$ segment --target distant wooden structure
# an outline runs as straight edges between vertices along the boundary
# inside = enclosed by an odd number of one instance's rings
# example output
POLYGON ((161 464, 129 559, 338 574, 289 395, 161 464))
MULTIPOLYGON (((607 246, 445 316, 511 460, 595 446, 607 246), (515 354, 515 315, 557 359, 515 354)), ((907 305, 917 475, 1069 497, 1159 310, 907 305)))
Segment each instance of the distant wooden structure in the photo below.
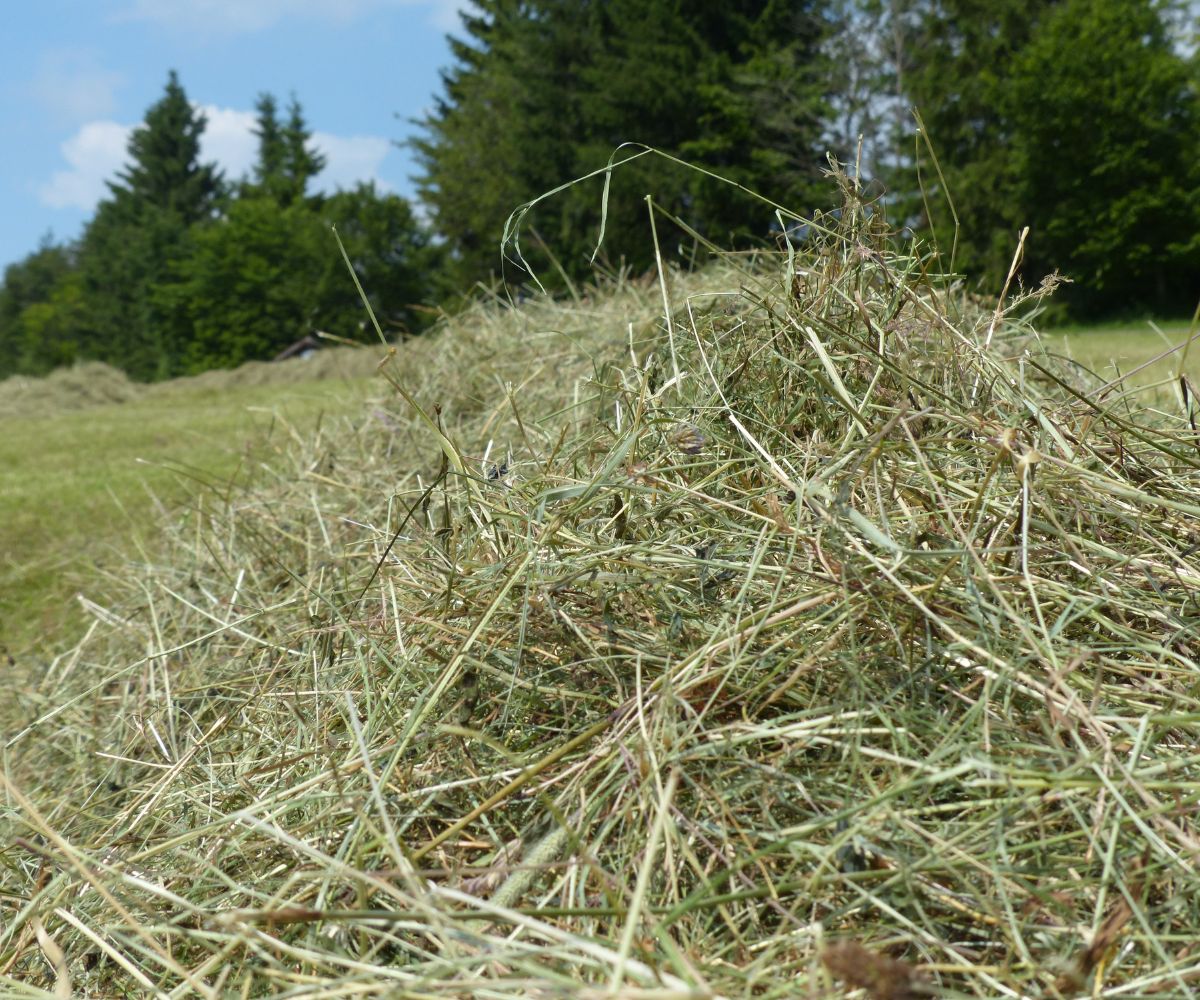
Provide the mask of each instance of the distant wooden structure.
POLYGON ((295 358, 308 358, 322 348, 323 344, 316 336, 310 334, 293 343, 272 359, 273 363, 295 358))

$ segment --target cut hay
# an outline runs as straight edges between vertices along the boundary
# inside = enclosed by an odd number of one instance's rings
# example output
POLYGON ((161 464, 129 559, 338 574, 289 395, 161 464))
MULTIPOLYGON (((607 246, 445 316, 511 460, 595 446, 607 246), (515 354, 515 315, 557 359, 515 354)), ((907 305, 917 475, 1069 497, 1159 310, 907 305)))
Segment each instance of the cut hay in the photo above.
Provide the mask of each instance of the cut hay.
POLYGON ((95 406, 125 402, 138 397, 144 387, 131 381, 125 373, 105 363, 92 361, 59 369, 42 378, 11 376, 0 382, 0 419, 85 409, 95 406))
MULTIPOLYGON (((358 379, 368 377, 375 373, 379 361, 378 353, 359 347, 327 347, 307 357, 295 357, 280 361, 250 361, 232 369, 216 369, 193 376, 176 379, 162 385, 162 391, 194 388, 199 390, 218 389, 234 386, 290 384, 301 381, 324 379, 358 379)), ((158 386, 152 386, 149 391, 154 391, 158 386)))
POLYGON ((664 287, 619 283, 587 305, 477 306, 434 337, 405 343, 383 370, 398 391, 351 422, 300 442, 268 490, 214 494, 174 528, 173 562, 129 567, 125 587, 95 595, 97 628, 6 705, 4 834, 0 841, 0 982, 27 995, 526 997, 917 996, 1186 996, 1200 972, 1196 736, 1200 715, 1200 444, 1186 403, 1152 413, 1042 352, 1029 326, 971 308, 893 245, 852 199, 836 228, 797 259, 732 260, 664 287))
POLYGON ((12 376, 0 382, 0 419, 49 415, 188 391, 216 391, 237 386, 285 385, 328 379, 354 380, 373 376, 378 364, 378 353, 361 348, 340 346, 325 349, 310 357, 294 358, 279 362, 251 361, 232 369, 220 369, 164 382, 147 384, 134 382, 122 371, 102 362, 88 361, 59 369, 44 377, 12 376))

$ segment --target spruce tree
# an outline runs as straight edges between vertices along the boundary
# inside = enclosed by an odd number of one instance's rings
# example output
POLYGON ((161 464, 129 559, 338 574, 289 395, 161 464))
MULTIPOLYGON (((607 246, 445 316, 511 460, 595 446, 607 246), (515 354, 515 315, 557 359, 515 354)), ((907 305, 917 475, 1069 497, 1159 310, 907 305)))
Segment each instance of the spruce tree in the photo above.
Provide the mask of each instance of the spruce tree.
POLYGON ((86 328, 80 332, 83 355, 100 358, 125 369, 134 378, 149 379, 167 377, 180 371, 190 331, 187 320, 172 307, 168 287, 176 278, 176 266, 187 252, 189 227, 213 216, 223 187, 216 166, 199 162, 200 141, 205 125, 204 115, 192 108, 173 70, 162 98, 147 111, 144 124, 134 130, 129 142, 130 166, 109 183, 110 197, 101 202, 81 241, 80 259, 83 293, 89 307, 86 328))
POLYGON ((171 212, 185 226, 210 216, 221 189, 221 176, 215 165, 200 163, 200 140, 206 125, 206 116, 191 106, 174 70, 172 69, 162 98, 147 110, 144 123, 133 131, 127 147, 132 163, 108 186, 117 199, 127 198, 138 213, 171 212))
POLYGON ((246 194, 260 192, 277 199, 282 198, 282 189, 285 184, 285 169, 287 150, 282 127, 278 119, 278 106, 274 95, 263 92, 256 101, 256 123, 253 132, 257 140, 258 153, 252 176, 253 182, 246 194))
MULTIPOLYGON (((500 265, 499 244, 506 217, 521 203, 571 176, 571 133, 580 116, 561 104, 579 91, 568 66, 537 58, 537 32, 550 32, 559 22, 548 17, 534 18, 531 6, 519 0, 483 0, 461 14, 466 39, 449 38, 455 65, 443 74, 444 94, 435 99, 433 112, 420 123, 426 133, 412 142, 423 172, 418 180, 422 201, 428 206, 450 250, 450 284, 459 285, 489 277, 500 265), (532 94, 548 94, 559 104, 558 113, 534 114, 532 94), (559 87, 545 88, 522 79, 526 72, 541 81, 557 76, 559 87)), ((571 57, 567 46, 559 46, 560 58, 569 64, 571 57)))
POLYGON ((283 173, 288 182, 287 193, 288 200, 300 199, 306 196, 308 183, 324 169, 328 160, 322 153, 311 147, 312 133, 304 117, 301 105, 293 93, 289 104, 287 124, 283 127, 281 136, 284 152, 283 173))
POLYGON ((932 157, 911 116, 901 121, 901 135, 896 137, 899 167, 886 177, 893 194, 894 214, 934 237, 944 254, 943 264, 970 275, 981 287, 998 290, 1011 261, 1021 223, 1013 195, 1018 180, 1011 152, 1014 125, 1006 112, 1008 90, 1020 52, 1037 30, 1039 18, 1060 0, 893 0, 880 27, 893 43, 880 48, 889 53, 891 76, 907 107, 917 111, 924 123, 932 157), (950 199, 960 222, 956 233, 950 199))
POLYGON ((243 196, 266 196, 284 207, 306 196, 308 183, 326 166, 326 157, 311 146, 312 134, 305 119, 301 105, 293 94, 289 105, 287 122, 280 122, 277 102, 273 95, 263 92, 256 103, 256 123, 253 132, 257 139, 258 153, 252 176, 252 182, 243 191, 243 196))
MULTIPOLYGON (((456 64, 444 77, 444 90, 415 145, 422 169, 420 190, 448 244, 460 278, 479 279, 497 270, 503 222, 518 205, 572 179, 603 167, 619 145, 638 142, 695 161, 778 200, 803 202, 823 162, 819 142, 825 86, 820 63, 821 41, 827 28, 824 4, 702 0, 684 5, 672 0, 616 0, 584 4, 562 0, 485 0, 462 22, 468 39, 451 41, 456 64), (768 127, 758 125, 764 105, 775 115, 768 127)), ((728 187, 658 158, 643 157, 613 174, 604 254, 611 260, 642 268, 653 259, 644 195, 651 194, 662 209, 717 240, 766 237, 771 215, 728 187)), ((521 246, 529 252, 540 236, 570 273, 584 273, 599 229, 603 181, 599 178, 539 204, 527 218, 521 246)), ((675 241, 667 231, 668 253, 675 241)))

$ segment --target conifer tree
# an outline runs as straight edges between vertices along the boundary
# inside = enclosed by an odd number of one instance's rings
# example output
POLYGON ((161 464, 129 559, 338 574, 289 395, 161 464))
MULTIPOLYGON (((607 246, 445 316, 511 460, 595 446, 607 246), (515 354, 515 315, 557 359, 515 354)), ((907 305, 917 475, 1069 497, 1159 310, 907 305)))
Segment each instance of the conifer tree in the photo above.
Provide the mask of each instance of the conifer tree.
POLYGON ((521 203, 572 176, 572 132, 581 117, 570 105, 579 87, 570 62, 587 56, 580 51, 588 36, 582 38, 573 57, 567 45, 545 46, 558 57, 547 60, 537 49, 537 34, 550 32, 561 22, 533 15, 545 6, 513 0, 483 0, 461 14, 466 39, 449 38, 455 65, 443 74, 444 95, 435 98, 433 113, 422 122, 426 134, 412 142, 423 170, 418 187, 452 253, 449 284, 460 285, 487 277, 498 268, 500 238, 506 217, 521 203), (559 107, 534 113, 534 94, 551 96, 559 107), (523 79, 525 72, 538 79, 540 86, 523 79))
POLYGON ((294 94, 289 105, 287 122, 279 121, 277 101, 272 94, 262 93, 256 104, 257 117, 253 133, 258 141, 258 155, 253 171, 253 183, 244 193, 249 196, 266 195, 284 207, 306 196, 308 183, 327 165, 325 156, 311 147, 312 134, 304 117, 302 107, 294 94))
POLYGON ((1015 249, 1020 222, 1012 194, 1017 180, 1010 150, 1013 136, 1006 95, 1019 53, 1036 31, 1040 16, 1060 0, 891 0, 881 28, 892 37, 890 70, 907 108, 918 111, 938 162, 934 161, 911 116, 905 116, 897 142, 901 167, 887 176, 899 220, 913 223, 935 237, 944 254, 943 263, 998 291, 1015 249), (959 222, 957 233, 948 199, 952 200, 959 222))
POLYGON ((80 260, 83 293, 88 305, 87 326, 80 334, 82 356, 100 358, 125 369, 132 377, 147 379, 167 377, 180 371, 190 330, 184 317, 172 308, 167 289, 176 275, 174 267, 187 251, 189 227, 213 216, 222 192, 221 176, 214 165, 200 163, 200 139, 206 123, 203 114, 192 108, 173 70, 162 98, 147 111, 144 124, 133 131, 129 143, 130 165, 109 185, 111 197, 101 202, 81 241, 80 260))
POLYGON ((174 70, 171 70, 163 97, 147 111, 144 123, 133 131, 128 144, 128 152, 132 162, 109 187, 116 199, 126 198, 137 213, 170 212, 185 226, 209 216, 221 191, 221 176, 215 165, 200 163, 200 140, 206 125, 205 115, 191 106, 174 70))
POLYGON ((253 132, 258 142, 258 155, 253 171, 253 188, 278 198, 285 174, 287 151, 282 128, 278 118, 278 106, 274 95, 263 92, 256 101, 256 123, 253 132))
POLYGON ((145 380, 270 357, 297 338, 318 328, 347 338, 361 335, 364 310, 330 231, 336 225, 352 264, 386 330, 396 335, 419 330, 426 321, 438 251, 406 200, 364 184, 331 195, 307 196, 307 185, 325 165, 295 96, 282 122, 275 98, 264 92, 256 101, 258 158, 250 177, 224 198, 216 169, 198 162, 204 118, 191 107, 173 72, 164 94, 129 140, 130 163, 114 181, 77 247, 49 244, 7 270, 0 291, 0 375, 16 371, 35 373, 82 358, 104 359, 145 380))
MULTIPOLYGON (((700 0, 684 5, 672 0, 619 0, 582 4, 568 0, 484 0, 462 19, 467 40, 451 39, 456 64, 443 78, 444 90, 415 145, 422 168, 420 189, 448 243, 459 278, 480 279, 497 270, 504 219, 520 204, 574 178, 603 167, 621 143, 640 143, 696 161, 779 200, 802 199, 823 163, 819 142, 824 85, 820 64, 825 5, 816 1, 788 4, 770 0, 700 0), (760 128, 757 114, 772 92, 786 82, 796 103, 774 106, 771 125, 760 128)), ((716 240, 766 236, 770 216, 730 188, 657 158, 645 157, 613 174, 604 251, 610 260, 643 267, 652 259, 644 195, 716 240)), ((528 218, 522 246, 528 251, 539 236, 572 274, 584 273, 599 229, 603 180, 597 179, 538 205, 528 218)))
POLYGON ((284 174, 288 182, 288 195, 290 199, 304 198, 309 181, 315 178, 326 166, 327 158, 319 151, 311 147, 312 133, 304 117, 300 103, 293 93, 289 105, 287 123, 283 128, 281 137, 284 151, 284 174))

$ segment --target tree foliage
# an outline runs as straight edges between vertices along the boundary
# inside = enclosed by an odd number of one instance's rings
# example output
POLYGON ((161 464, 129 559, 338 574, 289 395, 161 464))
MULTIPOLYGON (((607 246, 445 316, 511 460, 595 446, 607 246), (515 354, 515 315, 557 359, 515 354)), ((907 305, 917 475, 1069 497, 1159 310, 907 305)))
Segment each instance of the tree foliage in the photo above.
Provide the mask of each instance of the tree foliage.
POLYGON ((300 199, 285 205, 263 195, 237 198, 222 217, 194 230, 189 253, 178 268, 177 281, 169 286, 174 306, 192 333, 182 360, 183 370, 193 372, 271 357, 307 333, 321 331, 349 339, 363 339, 366 313, 331 232, 335 226, 380 324, 394 336, 418 330, 424 320, 420 310, 432 248, 417 227, 407 202, 397 196, 381 194, 368 184, 323 199, 316 209, 300 199))
POLYGON ((901 218, 918 222, 943 247, 947 263, 994 286, 1004 278, 1015 248, 1020 212, 1011 195, 1016 178, 1011 150, 1013 138, 1007 94, 1017 58, 1036 30, 1039 15, 1059 0, 897 0, 889 9, 883 27, 897 41, 889 54, 896 88, 909 109, 915 109, 924 125, 924 137, 914 132, 912 115, 905 115, 898 167, 886 177, 901 218))
MULTIPOLYGON (((624 0, 582 4, 568 0, 486 0, 462 20, 467 39, 451 41, 456 64, 444 77, 444 90, 415 145, 423 171, 420 189, 448 246, 459 280, 481 280, 498 269, 500 236, 506 218, 519 205, 569 180, 603 168, 622 143, 642 144, 705 164, 729 179, 770 192, 776 200, 803 202, 818 172, 824 91, 820 48, 827 26, 815 5, 752 0, 725 3, 624 0)), ((644 157, 612 174, 604 251, 610 260, 645 266, 654 256, 647 232, 645 194, 703 234, 722 241, 767 233, 768 224, 734 188, 657 158, 644 157)), ((571 274, 585 271, 601 224, 601 178, 538 205, 526 219, 523 247, 543 242, 571 274)))
POLYGON ((1001 287, 1023 227, 1031 227, 1021 276, 1032 284, 1056 269, 1074 281, 1060 296, 1076 315, 1132 310, 1175 311, 1191 308, 1200 292, 1197 232, 1200 227, 1200 127, 1197 60, 1167 31, 1176 7, 1152 0, 898 0, 884 6, 881 30, 895 42, 886 59, 896 94, 919 112, 937 164, 921 138, 888 177, 901 216, 935 238, 956 267, 993 294, 1001 287), (953 201, 959 224, 956 232, 949 202, 953 201))
POLYGON ((171 305, 191 334, 179 363, 185 372, 201 371, 209 367, 230 367, 248 359, 268 358, 309 331, 305 324, 311 277, 312 220, 302 205, 282 206, 268 197, 245 197, 235 200, 221 218, 197 229, 192 235, 188 255, 178 263, 174 282, 167 286, 171 305))
POLYGON ((79 282, 73 248, 55 244, 46 236, 37 250, 22 261, 10 265, 6 268, 0 294, 0 355, 0 372, 44 371, 76 360, 77 347, 72 336, 73 326, 79 319, 79 282))
POLYGON ((256 124, 253 131, 258 143, 258 154, 252 173, 253 181, 244 187, 248 193, 265 195, 284 206, 305 197, 309 183, 325 168, 327 158, 312 146, 312 135, 297 99, 293 95, 289 105, 287 122, 281 122, 278 116, 278 102, 272 94, 262 93, 256 103, 256 124))
POLYGON ((1012 191, 1023 221, 1032 226, 1026 270, 1035 275, 1059 268, 1074 280, 1064 294, 1077 309, 1090 314, 1118 311, 1135 302, 1164 314, 1192 309, 1200 296, 1200 100, 1195 73, 1174 49, 1158 4, 1144 0, 1065 0, 1043 16, 1037 32, 1017 58, 1006 108, 1012 131, 1012 191))
MULTIPOLYGON (((429 321, 432 277, 437 274, 444 252, 417 221, 409 203, 399 196, 378 191, 372 182, 339 191, 322 202, 317 213, 322 222, 322 241, 331 247, 330 230, 335 228, 351 265, 385 334, 391 337, 419 332, 429 321)), ((316 316, 323 328, 346 337, 356 337, 367 325, 357 288, 348 279, 341 254, 322 253, 316 316)))
POLYGON ((47 242, 26 260, 8 267, 0 294, 0 373, 41 373, 79 359, 104 359, 140 379, 156 379, 270 357, 297 339, 318 329, 344 337, 361 336, 365 311, 330 230, 337 225, 354 268, 380 320, 395 334, 417 331, 424 325, 437 252, 406 201, 367 184, 326 196, 309 192, 310 183, 326 164, 295 96, 281 121, 275 97, 262 93, 256 104, 257 159, 250 176, 229 188, 212 165, 200 162, 200 141, 206 124, 172 72, 164 93, 129 139, 129 166, 120 172, 76 245, 60 246, 47 242))
POLYGON ((131 162, 109 186, 115 200, 127 202, 136 213, 170 212, 185 226, 208 217, 222 189, 221 176, 215 165, 200 163, 200 139, 206 125, 205 116, 191 105, 175 71, 171 70, 163 97, 147 111, 144 123, 133 130, 127 147, 131 162))
POLYGON ((282 200, 282 192, 277 189, 285 175, 286 149, 282 126, 278 117, 278 103, 274 95, 265 92, 260 94, 256 102, 256 122, 253 133, 257 141, 257 159, 252 172, 252 182, 245 185, 245 190, 265 193, 277 200, 282 200))
POLYGON ((132 377, 146 379, 176 375, 189 332, 169 303, 174 300, 168 289, 189 246, 189 229, 214 216, 225 190, 215 165, 200 163, 200 139, 206 124, 204 116, 192 107, 175 73, 171 72, 163 97, 147 111, 144 124, 134 130, 127 146, 131 164, 109 183, 110 197, 102 201, 80 242, 79 261, 83 293, 89 307, 79 334, 80 356, 105 360, 124 368, 132 377))

